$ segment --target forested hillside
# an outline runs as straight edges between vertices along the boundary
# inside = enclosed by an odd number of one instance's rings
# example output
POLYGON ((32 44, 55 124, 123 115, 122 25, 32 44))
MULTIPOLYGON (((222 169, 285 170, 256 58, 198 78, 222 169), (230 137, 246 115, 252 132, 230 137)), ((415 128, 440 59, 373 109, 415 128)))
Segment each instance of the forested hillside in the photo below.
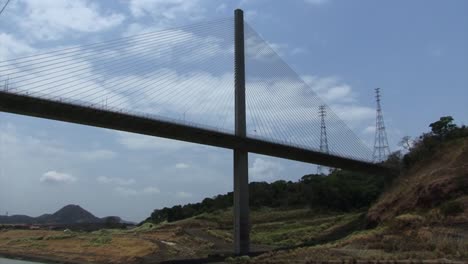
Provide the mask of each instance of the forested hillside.
MULTIPOLYGON (((250 196, 250 206, 254 209, 262 207, 279 208, 310 208, 321 209, 329 211, 349 211, 368 207, 380 194, 383 190, 387 180, 383 175, 370 175, 339 170, 334 170, 328 176, 312 174, 303 176, 300 180, 296 182, 280 180, 271 183, 263 182, 253 182, 249 184, 250 196)), ((228 193, 211 198, 206 198, 202 202, 169 208, 156 209, 146 221, 156 223, 166 221, 170 222, 217 210, 224 209, 231 207, 233 203, 233 192, 228 193)))
MULTIPOLYGON (((358 209, 365 209, 371 206, 390 184, 396 176, 382 175, 372 175, 335 169, 328 175, 311 174, 303 176, 298 182, 280 180, 271 183, 263 182, 253 182, 249 184, 249 202, 252 209, 263 207, 276 208, 311 208, 328 211, 347 212, 358 209)), ((400 144, 408 150, 405 155, 398 151, 391 154, 384 165, 393 167, 397 171, 405 172, 409 170, 420 161, 432 156, 441 145, 454 140, 468 136, 468 127, 454 125, 452 116, 447 116, 429 125, 431 132, 425 133, 415 140, 405 137, 400 144)), ((201 214, 229 208, 233 203, 233 192, 205 199, 202 202, 184 205, 179 205, 168 208, 156 209, 144 222, 160 223, 165 221, 172 222, 201 214)))

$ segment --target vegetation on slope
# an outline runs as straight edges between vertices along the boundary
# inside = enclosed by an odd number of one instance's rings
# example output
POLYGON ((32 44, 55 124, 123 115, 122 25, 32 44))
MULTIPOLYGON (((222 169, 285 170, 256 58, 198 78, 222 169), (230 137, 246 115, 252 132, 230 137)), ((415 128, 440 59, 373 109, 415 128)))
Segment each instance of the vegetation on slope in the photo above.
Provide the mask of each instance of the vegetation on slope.
MULTIPOLYGON (((253 244, 272 246, 273 248, 292 247, 316 244, 330 241, 343 237, 357 229, 363 229, 365 222, 363 211, 341 213, 304 209, 264 208, 251 211, 251 238, 253 244)), ((175 225, 186 225, 206 228, 207 231, 213 235, 223 239, 227 242, 232 243, 233 226, 232 221, 232 210, 229 209, 216 211, 211 213, 206 213, 187 219, 172 223, 175 225)))
POLYGON ((402 160, 403 173, 370 209, 368 215, 369 221, 374 224, 393 218, 400 214, 417 210, 429 210, 435 207, 442 206, 445 215, 462 211, 462 205, 456 202, 451 201, 468 194, 468 128, 464 126, 459 127, 454 124, 452 117, 442 117, 440 120, 431 124, 432 132, 424 134, 417 139, 402 160))
MULTIPOLYGON (((278 249, 251 259, 245 256, 238 258, 227 258, 226 262, 277 263, 299 263, 321 261, 334 261, 352 263, 362 260, 377 263, 389 262, 398 263, 407 263, 438 259, 439 262, 450 263, 447 259, 464 261, 468 259, 468 165, 468 128, 454 126, 450 117, 445 117, 431 125, 432 131, 418 139, 403 158, 392 154, 391 161, 394 167, 402 167, 403 173, 387 188, 387 179, 377 176, 373 177, 337 170, 326 177, 318 175, 307 175, 297 182, 254 183, 250 185, 252 195, 251 199, 252 249, 258 251, 278 249), (367 220, 374 223, 373 229, 364 229, 367 220), (366 207, 372 205, 366 216, 366 207)), ((102 230, 94 232, 87 232, 36 230, 0 230, 0 254, 63 261, 71 263, 152 263, 165 260, 197 258, 204 258, 211 254, 222 255, 232 251, 232 192, 196 204, 156 210, 147 222, 132 230, 102 230)))
POLYGON ((301 263, 309 261, 326 260, 350 261, 355 264, 357 260, 366 260, 385 261, 408 260, 420 262, 424 260, 435 260, 449 264, 451 260, 468 261, 468 128, 464 126, 459 127, 454 125, 452 117, 443 117, 430 125, 432 132, 424 134, 413 143, 408 152, 401 160, 402 173, 368 211, 367 219, 373 228, 366 230, 358 230, 346 237, 332 242, 309 247, 301 247, 291 250, 273 252, 261 255, 252 261, 256 263, 285 263, 296 262, 301 263))
MULTIPOLYGON (((250 205, 254 210, 262 207, 275 208, 311 208, 320 209, 328 211, 347 212, 368 207, 382 192, 386 183, 384 176, 378 175, 367 175, 359 173, 338 170, 334 170, 327 176, 313 174, 304 176, 297 182, 287 181, 281 180, 270 183, 262 182, 254 182, 249 184, 250 197, 250 205)), ((233 195, 230 191, 229 193, 211 198, 206 198, 201 203, 189 204, 182 206, 178 205, 171 208, 155 209, 146 222, 159 223, 166 221, 171 222, 202 214, 226 209, 231 207, 233 203, 233 195)))

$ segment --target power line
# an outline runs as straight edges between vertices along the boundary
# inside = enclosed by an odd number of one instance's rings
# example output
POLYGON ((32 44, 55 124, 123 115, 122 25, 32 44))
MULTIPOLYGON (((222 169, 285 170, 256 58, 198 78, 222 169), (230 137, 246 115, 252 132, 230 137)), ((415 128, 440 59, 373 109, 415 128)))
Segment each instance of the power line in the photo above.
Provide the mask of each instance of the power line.
POLYGON ((3 7, 0 11, 0 15, 1 15, 9 3, 10 1, 11 0, 7 0, 7 1, 3 7))
MULTIPOLYGON (((178 30, 167 30, 58 50, 0 62, 0 84, 7 83, 10 92, 23 92, 31 96, 75 103, 95 107, 103 106, 106 110, 120 112, 132 112, 165 120, 172 119, 199 127, 221 129, 225 127, 225 121, 229 121, 228 130, 233 134, 233 118, 229 118, 234 111, 233 100, 234 91, 231 85, 233 76, 231 47, 233 42, 232 19, 223 19, 215 22, 186 26, 178 30)), ((268 141, 350 158, 372 161, 372 151, 365 146, 354 133, 324 102, 256 31, 246 25, 246 36, 247 96, 246 100, 249 122, 248 136, 268 141), (316 116, 319 108, 320 119, 316 116)))
MULTIPOLYGON (((246 25, 246 42, 250 44, 246 46, 247 85, 246 92, 252 96, 248 96, 248 108, 259 111, 249 111, 253 118, 263 129, 257 129, 255 136, 270 141, 318 151, 320 144, 320 122, 316 113, 317 107, 324 104, 323 100, 319 97, 312 87, 308 85, 254 29, 246 25), (256 92, 256 97, 252 92, 256 92)), ((359 159, 368 161, 372 161, 372 152, 333 110, 327 107, 327 140, 333 142, 332 149, 328 149, 330 153, 339 156, 359 159)))

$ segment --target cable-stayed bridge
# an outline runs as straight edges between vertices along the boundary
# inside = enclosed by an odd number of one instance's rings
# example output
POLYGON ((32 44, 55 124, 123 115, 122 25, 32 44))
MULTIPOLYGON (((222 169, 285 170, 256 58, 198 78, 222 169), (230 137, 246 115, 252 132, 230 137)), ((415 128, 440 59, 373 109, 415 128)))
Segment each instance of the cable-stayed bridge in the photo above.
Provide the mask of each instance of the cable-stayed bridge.
POLYGON ((225 148, 234 149, 234 169, 235 253, 240 254, 249 252, 248 171, 248 152, 261 154, 327 166, 373 173, 389 173, 388 169, 372 162, 372 152, 352 131, 282 59, 273 48, 256 33, 243 19, 242 10, 236 10, 234 18, 220 19, 188 26, 132 35, 106 41, 55 50, 0 62, 0 111, 179 140, 225 148), (322 123, 326 122, 328 142, 328 149, 326 153, 320 150, 322 123), (320 109, 327 112, 325 121, 317 114, 320 109))

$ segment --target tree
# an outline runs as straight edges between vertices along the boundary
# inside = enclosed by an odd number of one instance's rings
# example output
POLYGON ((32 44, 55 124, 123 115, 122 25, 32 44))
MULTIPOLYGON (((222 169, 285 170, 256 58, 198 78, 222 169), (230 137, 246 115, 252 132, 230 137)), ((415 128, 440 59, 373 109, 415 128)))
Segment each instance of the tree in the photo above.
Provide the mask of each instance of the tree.
POLYGON ((119 226, 121 219, 119 217, 113 216, 109 216, 104 219, 104 223, 107 228, 111 228, 119 226))
MULTIPOLYGON (((300 181, 296 182, 280 180, 271 183, 263 182, 255 182, 249 183, 249 203, 252 208, 270 207, 271 208, 301 208, 305 207, 322 209, 336 211, 347 211, 362 208, 370 205, 378 196, 382 191, 386 182, 383 175, 368 175, 336 169, 334 169, 330 175, 326 176, 314 174, 303 176, 300 181)), ((160 223, 166 221, 171 222, 218 210, 224 210, 232 207, 233 201, 233 192, 222 195, 218 195, 211 198, 205 198, 202 202, 190 204, 173 206, 174 207, 154 210, 152 214, 146 221, 154 223, 160 223)), ((400 158, 394 154, 396 159, 400 158)))
POLYGON ((444 139, 448 133, 449 133, 456 128, 456 125, 452 123, 454 119, 450 116, 445 116, 440 118, 440 120, 430 124, 429 127, 431 127, 432 131, 433 134, 438 137, 442 139, 444 139))
POLYGON ((409 151, 411 147, 413 142, 410 136, 404 136, 397 145, 403 147, 404 150, 409 151))
MULTIPOLYGON (((389 155, 386 161, 384 161, 384 165, 390 168, 392 168, 398 171, 399 170, 401 169, 402 163, 402 155, 401 151, 395 151, 389 155)), ((392 177, 388 177, 390 182, 392 177)))

